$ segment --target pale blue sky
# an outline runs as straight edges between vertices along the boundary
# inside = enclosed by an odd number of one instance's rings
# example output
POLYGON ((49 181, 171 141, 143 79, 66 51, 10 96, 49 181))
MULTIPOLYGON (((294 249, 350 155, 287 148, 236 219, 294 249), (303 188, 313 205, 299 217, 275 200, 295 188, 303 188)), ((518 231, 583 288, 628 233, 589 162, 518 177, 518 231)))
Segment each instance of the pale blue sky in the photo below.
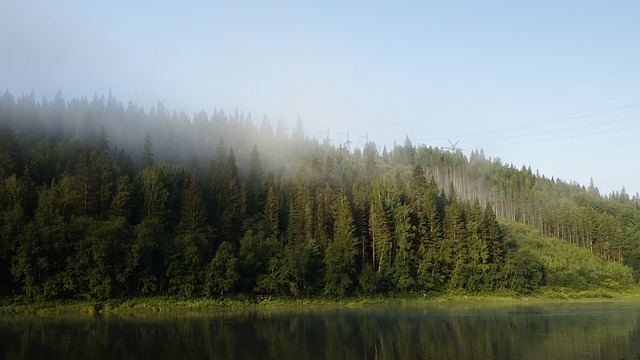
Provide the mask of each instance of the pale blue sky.
POLYGON ((355 145, 363 143, 365 133, 380 146, 403 142, 407 134, 414 144, 448 146, 448 138, 469 153, 471 149, 482 147, 487 155, 518 166, 528 165, 546 175, 588 184, 591 176, 603 194, 625 187, 632 194, 640 189, 640 172, 636 158, 640 148, 640 4, 636 1, 342 1, 303 2, 283 1, 45 1, 5 0, 0 3, 0 87, 18 95, 34 90, 37 97, 51 97, 61 88, 66 99, 112 93, 125 103, 130 99, 148 109, 160 100, 167 107, 192 114, 203 109, 212 114, 213 107, 250 112, 257 123, 265 113, 274 125, 281 118, 292 128, 299 116, 309 136, 325 138, 327 128, 334 142, 346 141, 347 130, 355 145))

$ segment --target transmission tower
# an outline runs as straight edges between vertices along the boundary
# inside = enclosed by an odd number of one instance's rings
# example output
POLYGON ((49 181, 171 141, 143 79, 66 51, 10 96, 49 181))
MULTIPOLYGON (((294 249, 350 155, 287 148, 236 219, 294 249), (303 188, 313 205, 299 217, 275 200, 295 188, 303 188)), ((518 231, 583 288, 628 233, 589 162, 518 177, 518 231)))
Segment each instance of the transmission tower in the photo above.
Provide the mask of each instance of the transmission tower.
POLYGON ((350 149, 352 142, 350 140, 349 130, 345 133, 341 133, 340 135, 345 135, 346 137, 346 142, 344 144, 345 147, 350 153, 351 149, 350 149))

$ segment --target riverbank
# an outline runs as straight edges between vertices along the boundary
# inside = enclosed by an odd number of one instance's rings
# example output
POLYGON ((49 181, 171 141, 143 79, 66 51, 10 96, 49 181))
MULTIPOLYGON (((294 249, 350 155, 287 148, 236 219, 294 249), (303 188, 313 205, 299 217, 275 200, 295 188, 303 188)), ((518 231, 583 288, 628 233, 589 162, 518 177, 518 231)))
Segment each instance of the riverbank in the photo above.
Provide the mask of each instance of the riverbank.
POLYGON ((359 296, 340 298, 315 297, 311 298, 295 298, 264 296, 246 297, 241 296, 218 299, 203 298, 184 300, 171 297, 142 297, 123 299, 114 299, 102 301, 90 300, 64 300, 40 302, 27 302, 19 298, 3 299, 0 305, 0 315, 61 315, 65 314, 86 315, 127 315, 165 313, 185 313, 208 312, 250 309, 305 308, 352 308, 382 306, 414 306, 450 303, 524 303, 568 301, 573 302, 612 300, 640 300, 640 286, 621 291, 613 292, 601 289, 577 292, 564 289, 543 289, 539 292, 528 295, 521 295, 506 292, 496 293, 480 293, 450 292, 434 295, 370 296, 359 296))

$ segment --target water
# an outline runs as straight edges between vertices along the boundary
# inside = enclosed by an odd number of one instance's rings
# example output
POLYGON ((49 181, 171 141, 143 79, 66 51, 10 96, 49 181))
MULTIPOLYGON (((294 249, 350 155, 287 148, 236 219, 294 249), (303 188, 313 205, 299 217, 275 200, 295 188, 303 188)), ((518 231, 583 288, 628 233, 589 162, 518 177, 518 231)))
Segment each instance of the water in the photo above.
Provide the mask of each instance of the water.
POLYGON ((640 302, 608 302, 499 305, 446 304, 417 307, 378 307, 359 309, 244 310, 191 314, 88 317, 0 317, 0 358, 7 359, 352 359, 636 359, 640 349, 640 302))

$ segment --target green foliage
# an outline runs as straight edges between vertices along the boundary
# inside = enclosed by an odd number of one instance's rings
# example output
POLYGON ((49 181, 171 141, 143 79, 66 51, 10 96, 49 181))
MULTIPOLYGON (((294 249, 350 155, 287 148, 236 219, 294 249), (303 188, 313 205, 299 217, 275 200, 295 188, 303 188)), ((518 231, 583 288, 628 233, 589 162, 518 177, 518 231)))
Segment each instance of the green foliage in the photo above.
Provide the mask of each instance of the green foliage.
POLYGON ((312 294, 316 292, 322 277, 322 255, 317 244, 313 239, 306 243, 289 243, 283 247, 281 251, 276 250, 270 259, 267 272, 258 279, 257 291, 266 293, 280 295, 290 295, 297 296, 305 294, 312 294))
POLYGON ((518 169, 484 157, 482 150, 472 152, 471 156, 426 146, 414 147, 409 139, 381 154, 372 141, 354 150, 305 138, 300 123, 292 139, 281 122, 274 136, 267 118, 259 131, 246 116, 216 110, 210 118, 203 111, 190 121, 159 106, 148 114, 132 103, 125 109, 112 98, 107 104, 80 99, 71 108, 32 101, 21 104, 32 111, 15 111, 12 99, 0 108, 0 262, 0 287, 2 294, 20 294, 31 300, 80 298, 103 299, 116 296, 169 295, 185 299, 201 296, 225 296, 235 292, 290 296, 318 296, 343 297, 355 292, 366 294, 501 291, 529 293, 541 288, 589 293, 624 289, 640 277, 640 195, 631 197, 623 191, 603 198, 592 183, 589 189, 534 174, 527 168, 518 169), (60 124, 50 133, 49 111, 55 111, 60 124), (26 124, 46 124, 30 129, 26 124))
POLYGON ((142 294, 152 294, 158 292, 163 285, 164 275, 163 266, 167 235, 164 228, 162 220, 158 217, 151 216, 146 218, 134 228, 135 237, 126 261, 127 264, 126 269, 127 278, 132 287, 138 292, 142 294))
POLYGON ((169 283, 169 292, 177 295, 182 298, 190 298, 198 295, 203 284, 202 275, 204 271, 202 254, 197 245, 197 240, 190 235, 186 234, 174 237, 173 252, 169 259, 169 263, 167 267, 167 275, 169 283))
POLYGON ((355 260, 358 253, 356 247, 357 241, 354 237, 356 228, 351 210, 351 206, 343 190, 336 205, 334 229, 334 238, 327 246, 325 250, 324 262, 325 266, 325 277, 324 294, 343 297, 350 291, 353 285, 355 274, 355 260))
POLYGON ((268 177, 267 184, 267 190, 264 209, 263 214, 263 226, 265 235, 270 238, 278 238, 279 223, 279 219, 278 196, 275 187, 274 183, 273 174, 270 173, 268 177))
POLYGON ((230 243, 224 242, 220 244, 215 256, 208 265, 206 271, 205 288, 205 292, 209 297, 226 295, 232 292, 239 278, 237 267, 237 259, 234 254, 233 247, 230 243))
POLYGON ((537 231, 523 225, 504 221, 503 226, 507 235, 511 239, 510 245, 518 250, 509 253, 505 266, 517 267, 518 263, 513 261, 524 261, 525 255, 540 264, 543 269, 543 279, 545 284, 551 287, 567 288, 573 290, 585 290, 597 287, 610 288, 614 289, 631 285, 633 281, 632 272, 629 267, 607 261, 592 254, 588 249, 575 247, 569 244, 542 235, 537 231))
POLYGON ((63 295, 63 289, 65 262, 65 258, 69 251, 65 236, 65 227, 61 217, 43 211, 38 213, 35 220, 24 227, 17 240, 11 268, 14 279, 19 282, 24 293, 28 298, 36 300, 44 300, 53 298, 63 295))
POLYGON ((329 243, 325 251, 324 263, 326 268, 325 273, 324 295, 329 295, 343 297, 350 291, 353 285, 353 277, 355 274, 355 259, 358 251, 354 248, 352 239, 343 237, 335 239, 329 243))
POLYGON ((362 268, 358 278, 359 290, 362 293, 367 295, 372 294, 378 293, 380 288, 379 283, 379 273, 373 270, 370 263, 366 263, 362 268))
POLYGON ((268 266, 270 261, 281 248, 280 244, 274 239, 266 237, 263 232, 257 231, 250 229, 245 234, 240 242, 240 247, 238 257, 238 261, 240 277, 239 284, 239 291, 251 293, 257 286, 258 280, 266 275, 268 266))
POLYGON ((144 169, 152 166, 154 162, 154 156, 152 150, 152 142, 150 136, 147 134, 145 137, 143 148, 142 163, 142 168, 144 169))
POLYGON ((544 284, 545 278, 545 267, 530 250, 521 250, 516 252, 512 252, 508 254, 503 271, 503 281, 502 286, 508 289, 527 294, 532 292, 544 284))
POLYGON ((393 274, 393 278, 392 282, 395 286, 395 291, 406 292, 415 289, 416 285, 416 265, 418 258, 416 242, 417 229, 413 222, 412 210, 410 205, 405 203, 402 199, 401 193, 396 190, 390 198, 390 206, 392 214, 393 224, 393 236, 394 242, 392 247, 393 263, 392 268, 393 274))
POLYGON ((74 217, 69 225, 70 232, 69 240, 76 246, 67 260, 67 267, 65 281, 65 288, 69 291, 80 294, 90 299, 107 299, 120 294, 115 291, 124 283, 126 265, 125 261, 128 248, 127 243, 131 236, 131 229, 124 218, 116 218, 106 221, 98 221, 85 216, 81 217, 74 217))
POLYGON ((17 152, 17 147, 15 143, 15 135, 12 129, 7 126, 5 126, 0 133, 0 181, 2 181, 14 173, 16 164, 17 152))

